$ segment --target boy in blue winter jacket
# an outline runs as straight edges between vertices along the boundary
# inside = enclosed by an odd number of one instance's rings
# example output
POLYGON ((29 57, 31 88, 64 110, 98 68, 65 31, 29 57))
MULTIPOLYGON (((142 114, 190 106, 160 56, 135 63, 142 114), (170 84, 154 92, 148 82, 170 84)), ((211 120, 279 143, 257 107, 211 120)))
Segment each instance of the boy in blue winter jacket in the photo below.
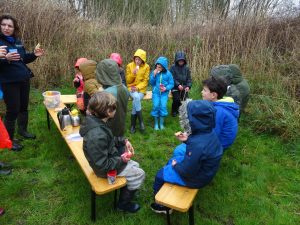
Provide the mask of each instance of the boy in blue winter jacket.
MULTIPOLYGON (((218 137, 224 150, 228 148, 233 144, 235 139, 237 135, 238 129, 239 107, 234 101, 232 97, 223 97, 226 93, 227 89, 227 85, 224 79, 211 77, 209 79, 202 81, 203 85, 202 96, 203 100, 207 100, 212 102, 216 110, 216 125, 214 130, 218 137)), ((173 156, 184 155, 185 153, 185 145, 184 143, 177 146, 174 151, 173 156)))
POLYGON ((174 87, 174 83, 172 75, 168 69, 168 59, 165 57, 159 57, 156 62, 155 65, 155 70, 151 72, 150 77, 150 83, 152 87, 152 99, 153 105, 151 113, 155 120, 155 124, 154 127, 155 130, 164 129, 164 118, 168 115, 167 104, 169 91, 174 87))
MULTIPOLYGON (((215 110, 211 102, 202 100, 194 100, 196 101, 184 102, 180 109, 179 113, 182 120, 186 122, 182 126, 186 132, 181 132, 175 134, 178 139, 186 143, 186 152, 184 156, 179 156, 171 158, 165 167, 159 170, 156 175, 153 187, 155 196, 165 182, 173 183, 179 185, 194 188, 201 188, 209 184, 217 172, 222 157, 223 151, 222 147, 216 134, 213 130, 215 123, 215 110)), ((168 208, 153 202, 150 209, 158 213, 167 213, 168 208)))

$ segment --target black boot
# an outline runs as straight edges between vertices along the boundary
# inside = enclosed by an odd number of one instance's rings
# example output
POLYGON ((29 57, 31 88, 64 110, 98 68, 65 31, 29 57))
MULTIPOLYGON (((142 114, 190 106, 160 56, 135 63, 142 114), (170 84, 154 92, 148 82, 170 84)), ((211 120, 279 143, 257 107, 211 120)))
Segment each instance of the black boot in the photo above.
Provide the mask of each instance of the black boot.
POLYGON ((131 114, 131 124, 130 133, 132 133, 132 134, 136 132, 136 124, 137 114, 131 114))
POLYGON ((20 135, 27 139, 35 139, 36 137, 36 135, 32 134, 27 131, 28 121, 28 112, 21 112, 23 113, 19 113, 17 121, 18 125, 18 131, 19 135, 20 135))
POLYGON ((21 151, 23 147, 23 146, 17 143, 14 139, 15 123, 15 121, 13 121, 5 120, 5 126, 9 135, 10 139, 11 141, 12 139, 12 146, 11 150, 14 151, 21 151))
POLYGON ((9 169, 5 170, 0 170, 0 175, 7 175, 11 174, 11 170, 9 169))
POLYGON ((143 121, 142 115, 142 111, 137 111, 136 114, 139 121, 139 123, 140 131, 143 132, 145 131, 145 127, 143 121))
POLYGON ((140 206, 136 203, 131 202, 134 196, 134 194, 136 191, 137 190, 133 190, 131 191, 127 189, 127 186, 126 186, 122 188, 121 187, 119 199, 117 206, 117 210, 125 212, 133 213, 137 212, 140 208, 140 206))

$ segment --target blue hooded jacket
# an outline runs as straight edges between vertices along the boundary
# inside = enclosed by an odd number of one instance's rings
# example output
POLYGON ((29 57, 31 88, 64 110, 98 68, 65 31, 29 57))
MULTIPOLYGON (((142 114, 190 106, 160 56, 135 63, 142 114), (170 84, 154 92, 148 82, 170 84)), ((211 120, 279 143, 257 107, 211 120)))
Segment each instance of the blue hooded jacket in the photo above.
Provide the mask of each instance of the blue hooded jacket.
POLYGON ((186 186, 193 188, 200 188, 206 186, 213 178, 217 173, 223 153, 222 147, 216 134, 213 130, 215 123, 215 110, 211 102, 203 100, 195 100, 190 102, 187 106, 189 123, 191 127, 192 133, 188 138, 186 142, 186 152, 183 160, 177 163, 173 168, 179 174, 186 186))
POLYGON ((165 70, 162 72, 161 72, 155 76, 154 75, 153 71, 151 72, 150 77, 150 83, 152 87, 152 90, 153 94, 160 94, 160 89, 160 84, 162 84, 166 87, 166 91, 162 93, 161 94, 164 95, 168 95, 169 91, 174 87, 174 81, 171 73, 168 69, 168 59, 165 57, 159 57, 155 63, 155 65, 160 64, 165 70))
POLYGON ((217 102, 213 102, 213 104, 216 110, 216 126, 214 130, 219 138, 221 143, 223 147, 223 149, 226 149, 232 145, 237 135, 238 129, 238 128, 239 106, 235 103, 234 102, 230 102, 216 101, 217 102))

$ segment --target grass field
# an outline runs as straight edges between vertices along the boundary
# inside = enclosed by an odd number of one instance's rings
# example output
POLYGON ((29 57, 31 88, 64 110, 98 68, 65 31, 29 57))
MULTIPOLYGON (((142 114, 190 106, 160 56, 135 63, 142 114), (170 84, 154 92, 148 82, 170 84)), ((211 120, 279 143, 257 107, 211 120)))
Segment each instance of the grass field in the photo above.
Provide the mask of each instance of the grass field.
MULTIPOLYGON (((256 134, 251 125, 251 115, 247 114, 241 118, 238 136, 234 145, 225 152, 219 172, 211 184, 205 188, 200 190, 195 200, 195 218, 196 224, 224 224, 228 225, 239 224, 300 224, 300 174, 299 169, 300 163, 300 143, 283 143, 278 137, 265 134, 256 134)), ((46 123, 46 116, 40 91, 34 89, 31 94, 30 117, 30 130, 37 134, 37 139, 33 141, 23 141, 25 148, 20 152, 1 151, 0 161, 10 162, 13 166, 13 173, 9 176, 0 176, 0 207, 6 208, 6 214, 0 217, 0 224, 93 224, 90 220, 90 187, 85 177, 57 129, 52 125, 52 129, 48 131, 46 123)), ((166 223, 165 216, 154 214, 149 206, 153 200, 152 185, 156 171, 163 166, 171 155, 174 147, 179 143, 173 136, 174 132, 180 130, 177 118, 170 117, 166 118, 166 130, 155 132, 152 127, 153 123, 150 113, 151 101, 143 101, 144 115, 146 126, 146 133, 143 135, 138 132, 133 135, 127 134, 136 149, 136 154, 134 158, 146 172, 146 180, 137 197, 137 201, 141 204, 142 208, 137 214, 125 214, 112 210, 113 194, 108 194, 97 198, 97 224, 131 225, 135 224, 150 225, 160 225, 166 223)), ((188 215, 176 212, 171 215, 172 225, 179 225, 188 224, 188 215)), ((61 89, 64 94, 72 93, 72 89, 61 89)), ((195 99, 200 97, 197 92, 192 93, 195 99)), ((126 125, 129 129, 129 112, 126 125)))

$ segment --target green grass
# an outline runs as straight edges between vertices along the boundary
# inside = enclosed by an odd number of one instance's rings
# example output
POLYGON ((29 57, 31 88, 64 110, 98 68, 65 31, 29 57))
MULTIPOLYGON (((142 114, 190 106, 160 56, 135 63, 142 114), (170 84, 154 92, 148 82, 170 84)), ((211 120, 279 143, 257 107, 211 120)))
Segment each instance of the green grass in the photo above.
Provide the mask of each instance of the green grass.
MULTIPOLYGON (((224 155, 220 169, 216 177, 210 185, 200 190, 195 200, 195 219, 197 224, 300 224, 300 177, 299 168, 300 162, 299 143, 284 143, 277 137, 264 134, 257 134, 251 127, 251 115, 246 115, 248 119, 242 118, 240 122, 239 133, 235 143, 224 155)), ((90 187, 79 166, 53 123, 50 132, 47 128, 45 111, 40 91, 33 90, 31 94, 30 119, 30 130, 37 134, 37 139, 33 141, 23 141, 25 147, 23 151, 17 152, 2 151, 0 155, 0 161, 10 162, 13 166, 13 173, 9 176, 0 176, 0 207, 6 208, 6 214, 0 217, 0 224, 92 224, 90 217, 90 187)), ((97 197, 97 224, 131 225, 135 224, 150 225, 160 225, 166 223, 165 216, 155 214, 150 210, 149 205, 153 201, 152 186, 156 171, 163 166, 171 155, 174 148, 179 143, 174 137, 174 132, 179 130, 179 124, 176 118, 170 117, 166 118, 166 130, 155 132, 152 127, 153 121, 150 115, 151 101, 143 101, 144 115, 147 132, 143 135, 138 132, 133 135, 127 134, 136 149, 136 154, 134 158, 146 172, 146 180, 137 197, 137 201, 141 204, 142 208, 137 214, 132 215, 116 212, 112 209, 113 193, 97 197)), ((176 212, 171 215, 172 225, 178 225, 188 224, 188 215, 176 212)), ((62 90, 64 94, 73 92, 67 88, 62 90)), ((129 112, 126 125, 129 129, 129 112)), ((193 93, 193 97, 198 98, 197 93, 193 93)))

